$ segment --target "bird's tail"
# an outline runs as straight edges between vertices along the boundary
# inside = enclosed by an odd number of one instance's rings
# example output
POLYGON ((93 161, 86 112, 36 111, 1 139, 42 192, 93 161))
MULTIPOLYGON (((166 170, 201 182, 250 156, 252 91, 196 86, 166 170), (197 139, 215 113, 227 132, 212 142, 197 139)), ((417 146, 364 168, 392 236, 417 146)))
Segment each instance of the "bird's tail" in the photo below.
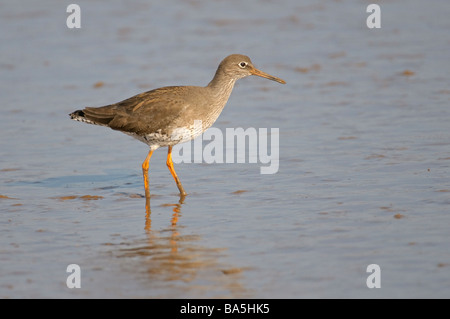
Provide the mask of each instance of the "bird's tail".
POLYGON ((87 123, 91 124, 98 125, 98 124, 90 120, 85 117, 85 112, 84 114, 83 110, 77 110, 69 114, 70 118, 73 120, 87 123))
POLYGON ((96 110, 101 110, 104 108, 86 108, 82 110, 77 110, 69 114, 70 118, 73 120, 82 122, 95 125, 107 126, 107 125, 112 119, 114 117, 110 115, 112 114, 103 114, 103 112, 99 112, 96 110))

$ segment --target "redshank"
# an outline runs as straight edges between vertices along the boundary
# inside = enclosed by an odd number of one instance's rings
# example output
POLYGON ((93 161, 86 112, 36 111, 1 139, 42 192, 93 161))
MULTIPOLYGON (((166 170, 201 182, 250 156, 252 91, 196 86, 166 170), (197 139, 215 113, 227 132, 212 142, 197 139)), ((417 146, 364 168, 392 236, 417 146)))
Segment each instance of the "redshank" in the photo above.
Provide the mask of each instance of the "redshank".
POLYGON ((146 195, 149 196, 148 170, 149 166, 149 161, 154 151, 160 147, 168 146, 167 165, 182 196, 187 195, 175 171, 172 160, 172 147, 177 144, 189 141, 200 135, 214 123, 226 105, 236 80, 247 76, 254 75, 266 78, 284 84, 284 80, 270 75, 255 68, 248 56, 238 54, 234 54, 224 58, 219 65, 214 77, 206 87, 190 86, 172 86, 159 88, 139 94, 117 103, 100 107, 87 107, 82 110, 78 110, 70 114, 71 119, 91 124, 105 126, 129 135, 147 144, 150 148, 148 155, 142 165, 146 195), (196 121, 201 121, 200 128, 196 121))

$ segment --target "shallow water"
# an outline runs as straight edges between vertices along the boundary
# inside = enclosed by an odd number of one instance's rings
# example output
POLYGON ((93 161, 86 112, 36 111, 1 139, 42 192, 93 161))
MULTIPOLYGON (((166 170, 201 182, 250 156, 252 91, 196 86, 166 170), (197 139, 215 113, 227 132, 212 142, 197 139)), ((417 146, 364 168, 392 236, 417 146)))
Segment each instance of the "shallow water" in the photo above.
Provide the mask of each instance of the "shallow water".
POLYGON ((160 297, 167 298, 229 297, 274 298, 345 298, 450 297, 450 178, 449 4, 444 0, 427 3, 420 1, 381 1, 382 29, 370 30, 365 26, 367 4, 348 1, 245 1, 189 1, 170 6, 142 1, 77 2, 82 10, 81 30, 69 30, 66 26, 66 5, 55 1, 41 1, 35 6, 26 6, 14 0, 0 3, 0 40, 3 44, 0 65, 0 134, 0 296, 6 298, 160 297), (180 163, 175 168, 189 194, 181 203, 176 186, 165 165, 166 149, 157 150, 150 161, 151 214, 146 214, 141 164, 147 153, 147 146, 119 132, 71 121, 67 114, 81 107, 106 105, 159 86, 182 84, 207 85, 221 59, 231 53, 248 54, 258 68, 286 80, 286 86, 257 77, 239 80, 226 107, 214 126, 224 131, 228 128, 279 128, 279 171, 272 175, 260 175, 261 163, 226 164, 180 163), (81 289, 67 289, 67 265, 75 263, 81 267, 81 289), (381 269, 381 289, 369 289, 366 284, 368 264, 378 264, 381 269))

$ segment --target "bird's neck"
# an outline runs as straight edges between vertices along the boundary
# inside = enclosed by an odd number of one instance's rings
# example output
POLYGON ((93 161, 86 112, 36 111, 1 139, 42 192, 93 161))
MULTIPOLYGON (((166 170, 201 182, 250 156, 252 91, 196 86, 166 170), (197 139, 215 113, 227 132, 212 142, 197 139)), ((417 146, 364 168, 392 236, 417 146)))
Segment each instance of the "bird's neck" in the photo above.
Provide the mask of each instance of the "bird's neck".
POLYGON ((215 97, 219 100, 226 102, 230 95, 234 86, 236 79, 224 73, 219 69, 216 73, 214 77, 211 81, 207 86, 212 92, 215 97))

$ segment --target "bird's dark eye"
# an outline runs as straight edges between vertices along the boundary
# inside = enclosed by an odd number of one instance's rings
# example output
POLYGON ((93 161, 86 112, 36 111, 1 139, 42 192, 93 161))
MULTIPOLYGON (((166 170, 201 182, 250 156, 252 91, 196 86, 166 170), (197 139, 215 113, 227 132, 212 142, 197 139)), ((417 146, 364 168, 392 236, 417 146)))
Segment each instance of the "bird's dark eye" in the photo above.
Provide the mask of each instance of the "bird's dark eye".
POLYGON ((247 62, 240 62, 239 65, 241 68, 245 68, 247 66, 247 62))

